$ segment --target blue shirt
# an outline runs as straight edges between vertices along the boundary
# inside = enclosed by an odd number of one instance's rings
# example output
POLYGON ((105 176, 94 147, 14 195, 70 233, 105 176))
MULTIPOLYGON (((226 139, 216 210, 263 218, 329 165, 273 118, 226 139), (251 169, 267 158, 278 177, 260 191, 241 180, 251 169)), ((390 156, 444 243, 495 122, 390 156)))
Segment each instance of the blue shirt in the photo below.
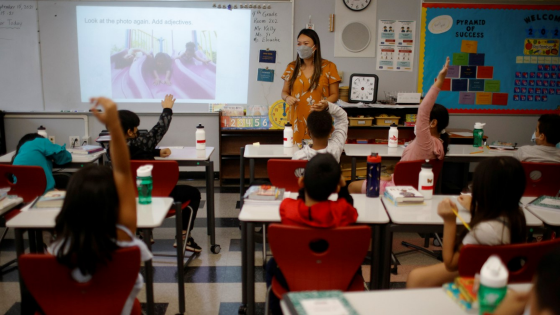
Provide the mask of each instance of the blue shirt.
POLYGON ((46 138, 37 138, 33 140, 25 143, 20 148, 18 153, 13 162, 13 165, 36 166, 42 167, 45 172, 47 185, 45 192, 54 189, 55 183, 52 173, 52 165, 53 161, 59 165, 65 164, 71 162, 72 158, 71 154, 67 151, 64 146, 53 144, 46 138))

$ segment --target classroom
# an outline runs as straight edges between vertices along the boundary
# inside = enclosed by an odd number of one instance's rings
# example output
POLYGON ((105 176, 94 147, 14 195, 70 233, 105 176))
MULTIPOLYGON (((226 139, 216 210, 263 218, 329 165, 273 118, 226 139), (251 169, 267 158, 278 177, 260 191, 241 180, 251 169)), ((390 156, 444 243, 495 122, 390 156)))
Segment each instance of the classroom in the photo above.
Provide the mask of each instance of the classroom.
POLYGON ((493 314, 560 314, 560 239, 560 23, 559 1, 499 0, 260 0, 256 1, 160 0, 0 0, 0 161, 0 313, 5 314, 493 314))

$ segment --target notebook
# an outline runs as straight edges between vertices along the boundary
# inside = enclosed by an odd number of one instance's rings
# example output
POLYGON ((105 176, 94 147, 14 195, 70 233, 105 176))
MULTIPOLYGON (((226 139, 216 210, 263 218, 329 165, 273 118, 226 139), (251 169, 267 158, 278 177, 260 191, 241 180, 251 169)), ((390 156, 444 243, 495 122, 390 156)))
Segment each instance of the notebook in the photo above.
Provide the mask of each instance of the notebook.
POLYGON ((31 207, 31 210, 46 210, 61 209, 63 204, 66 192, 64 191, 49 191, 44 195, 37 199, 31 207))
POLYGON ((528 209, 541 210, 547 210, 560 211, 560 197, 556 197, 546 196, 543 195, 529 203, 527 206, 528 209))
POLYGON ((359 315, 344 297, 342 291, 333 290, 331 291, 309 291, 288 293, 283 296, 283 301, 285 302, 290 315, 359 315))

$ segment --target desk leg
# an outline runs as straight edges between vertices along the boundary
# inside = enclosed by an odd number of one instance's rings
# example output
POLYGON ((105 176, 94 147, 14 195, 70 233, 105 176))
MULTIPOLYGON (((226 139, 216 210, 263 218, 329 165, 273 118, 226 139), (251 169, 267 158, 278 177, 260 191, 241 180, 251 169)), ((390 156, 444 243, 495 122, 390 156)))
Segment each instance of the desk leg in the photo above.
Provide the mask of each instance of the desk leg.
POLYGON ((240 150, 240 201, 239 208, 241 212, 241 210, 243 206, 244 184, 245 184, 244 179, 245 170, 244 165, 245 167, 244 161, 245 163, 244 152, 245 147, 241 147, 240 150))
POLYGON ((351 181, 355 181, 356 179, 356 157, 352 157, 351 175, 351 181))
POLYGON ((211 252, 215 254, 219 253, 221 249, 220 245, 216 244, 215 233, 215 223, 214 190, 214 174, 213 161, 209 161, 206 167, 207 187, 207 234, 210 235, 211 241, 211 252))
POLYGON ((188 241, 182 239, 182 233, 183 229, 182 224, 182 214, 181 203, 176 202, 174 205, 176 213, 176 231, 177 253, 177 270, 178 284, 179 306, 179 313, 184 315, 185 311, 185 302, 184 269, 184 259, 183 242, 188 241))
POLYGON ((370 259, 370 281, 369 290, 380 290, 380 276, 381 242, 380 238, 381 234, 381 225, 373 225, 372 232, 372 245, 370 259))
POLYGON ((37 247, 35 234, 35 230, 31 229, 28 230, 28 234, 29 252, 32 253, 37 253, 37 247))
POLYGON ((41 254, 45 253, 44 252, 44 244, 42 234, 42 230, 35 230, 35 237, 36 249, 36 253, 41 254))
POLYGON ((252 158, 250 160, 250 186, 252 182, 253 184, 254 178, 254 172, 255 164, 255 160, 256 159, 252 158))
POLYGON ((247 243, 246 247, 247 253, 247 268, 247 315, 254 315, 255 309, 255 281, 254 276, 255 268, 255 261, 254 263, 255 253, 254 232, 255 224, 251 222, 246 222, 246 229, 247 243))
MULTIPOLYGON (((20 288, 21 304, 21 314, 25 315, 30 314, 35 314, 35 311, 39 308, 36 302, 26 287, 18 267, 18 275, 20 288)), ((15 229, 15 236, 16 254, 18 258, 25 252, 23 234, 26 231, 22 229, 15 229)), ((30 239, 32 234, 28 234, 30 239)), ((30 241, 31 244, 31 238, 30 241)))
MULTIPOLYGON (((146 286, 147 313, 150 315, 154 315, 155 313, 153 282, 153 261, 152 259, 145 262, 145 272, 146 280, 145 278, 146 286)), ((144 241, 151 253, 151 237, 152 233, 151 229, 144 229, 143 232, 144 241)))
POLYGON ((380 281, 381 289, 389 289, 390 285, 390 273, 391 255, 392 247, 393 231, 392 233, 389 223, 383 227, 382 232, 384 243, 382 249, 381 262, 382 266, 380 276, 380 281))
POLYGON ((248 230, 246 222, 242 221, 241 224, 241 235, 242 249, 241 247, 242 255, 242 302, 238 310, 238 314, 246 314, 247 310, 247 285, 248 287, 247 280, 248 269, 247 260, 247 242, 248 244, 247 235, 247 230, 248 230))

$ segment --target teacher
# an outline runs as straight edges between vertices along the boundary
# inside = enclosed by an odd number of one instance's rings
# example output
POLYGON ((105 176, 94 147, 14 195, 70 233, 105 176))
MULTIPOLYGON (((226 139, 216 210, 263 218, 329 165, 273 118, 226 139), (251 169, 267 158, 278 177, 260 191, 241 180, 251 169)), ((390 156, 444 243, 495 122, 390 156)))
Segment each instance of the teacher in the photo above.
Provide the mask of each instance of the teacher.
POLYGON ((339 82, 341 81, 335 64, 321 57, 320 41, 316 31, 309 29, 304 29, 299 32, 297 39, 297 49, 298 57, 288 65, 282 77, 285 82, 282 90, 281 97, 290 107, 290 121, 294 130, 294 143, 300 143, 304 139, 309 139, 309 134, 307 128, 307 118, 312 108, 315 104, 329 102, 337 102, 339 98, 339 82))

